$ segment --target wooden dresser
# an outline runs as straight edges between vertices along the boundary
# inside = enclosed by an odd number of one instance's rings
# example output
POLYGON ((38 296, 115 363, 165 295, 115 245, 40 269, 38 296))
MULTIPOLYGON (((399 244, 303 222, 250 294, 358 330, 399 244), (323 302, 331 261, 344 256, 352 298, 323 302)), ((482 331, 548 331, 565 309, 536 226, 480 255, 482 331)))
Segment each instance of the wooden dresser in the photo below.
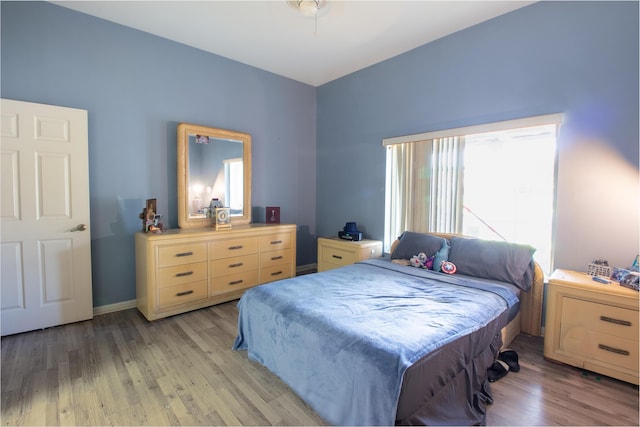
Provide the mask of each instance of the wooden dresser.
POLYGON ((317 239, 318 245, 318 271, 320 272, 355 263, 359 261, 382 257, 382 241, 364 239, 360 241, 352 241, 341 239, 337 237, 321 237, 317 239))
POLYGON ((224 230, 204 229, 170 230, 160 234, 135 233, 136 259, 136 297, 138 309, 149 321, 240 298, 245 289, 264 283, 295 276, 296 270, 296 225, 284 225, 251 224, 237 226, 224 230))
POLYGON ((639 383, 639 293, 621 286, 614 282, 607 284, 598 283, 586 274, 568 270, 556 270, 552 275, 547 286, 547 297, 544 348, 544 357, 626 381, 635 384, 639 383))

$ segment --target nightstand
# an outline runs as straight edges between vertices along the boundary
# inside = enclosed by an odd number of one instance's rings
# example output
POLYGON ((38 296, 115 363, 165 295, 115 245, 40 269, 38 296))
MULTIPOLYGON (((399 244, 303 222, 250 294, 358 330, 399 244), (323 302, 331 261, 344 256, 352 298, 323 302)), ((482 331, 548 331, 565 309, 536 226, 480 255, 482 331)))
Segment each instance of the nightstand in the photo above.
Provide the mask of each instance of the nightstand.
POLYGON ((618 285, 615 281, 605 285, 595 281, 588 274, 567 270, 556 270, 550 277, 547 289, 544 347, 544 356, 549 359, 606 375, 635 384, 639 383, 639 292, 618 285))
POLYGON ((382 242, 377 240, 364 239, 360 241, 353 241, 341 239, 337 237, 321 237, 317 239, 318 247, 318 272, 326 271, 332 269, 351 264, 364 260, 378 258, 382 255, 382 242))

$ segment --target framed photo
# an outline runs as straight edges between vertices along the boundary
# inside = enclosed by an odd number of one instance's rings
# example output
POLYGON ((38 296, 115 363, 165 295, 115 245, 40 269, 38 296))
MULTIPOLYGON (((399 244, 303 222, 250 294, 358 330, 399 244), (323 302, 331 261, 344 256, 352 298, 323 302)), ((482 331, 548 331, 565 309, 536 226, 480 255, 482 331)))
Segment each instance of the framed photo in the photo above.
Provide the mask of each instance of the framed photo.
POLYGON ((220 229, 224 229, 231 228, 230 215, 230 208, 226 207, 215 207, 215 226, 216 230, 220 229))
POLYGON ((157 212, 157 202, 155 198, 153 199, 147 199, 146 202, 146 210, 147 220, 153 220, 155 215, 157 212))
POLYGON ((269 224, 280 224, 280 207, 266 207, 266 223, 269 224))

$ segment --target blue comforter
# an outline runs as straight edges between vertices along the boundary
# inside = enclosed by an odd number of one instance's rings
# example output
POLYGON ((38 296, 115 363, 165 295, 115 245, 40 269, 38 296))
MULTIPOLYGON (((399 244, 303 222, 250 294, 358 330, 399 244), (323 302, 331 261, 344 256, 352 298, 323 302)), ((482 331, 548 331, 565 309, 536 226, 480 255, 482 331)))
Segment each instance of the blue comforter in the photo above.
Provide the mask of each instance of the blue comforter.
POLYGON ((239 303, 238 335, 233 346, 235 350, 246 349, 249 357, 261 363, 282 379, 326 421, 335 425, 393 425, 404 372, 417 360, 444 345, 483 327, 518 303, 517 297, 506 287, 468 278, 398 265, 382 260, 372 260, 321 273, 302 276, 256 287, 245 292, 239 303))

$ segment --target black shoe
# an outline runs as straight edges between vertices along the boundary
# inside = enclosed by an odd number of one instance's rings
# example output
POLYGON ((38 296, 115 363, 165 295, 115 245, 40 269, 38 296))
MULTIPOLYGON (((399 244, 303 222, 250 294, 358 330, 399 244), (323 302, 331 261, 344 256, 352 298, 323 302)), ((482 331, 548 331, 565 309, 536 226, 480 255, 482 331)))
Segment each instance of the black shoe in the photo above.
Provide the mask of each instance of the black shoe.
POLYGON ((517 353, 513 350, 507 349, 500 352, 498 356, 498 360, 505 362, 508 366, 510 371, 517 372, 520 370, 517 353))
POLYGON ((504 361, 496 360, 491 367, 487 370, 489 382, 494 382, 506 376, 509 371, 509 367, 504 361))

